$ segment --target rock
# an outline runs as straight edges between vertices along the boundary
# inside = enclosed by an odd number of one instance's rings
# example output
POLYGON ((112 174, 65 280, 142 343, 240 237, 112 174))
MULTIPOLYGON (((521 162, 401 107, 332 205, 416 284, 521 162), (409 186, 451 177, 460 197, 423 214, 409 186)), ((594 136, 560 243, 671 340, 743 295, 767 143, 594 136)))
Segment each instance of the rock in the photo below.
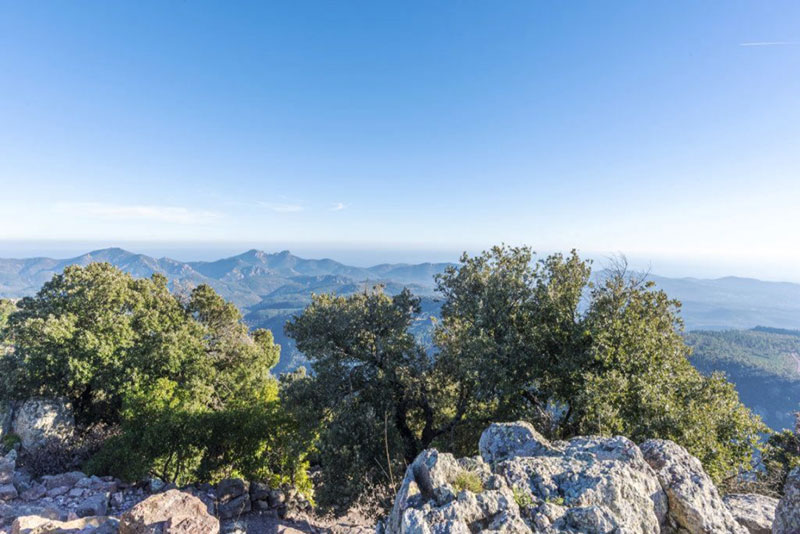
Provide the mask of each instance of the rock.
POLYGON ((157 478, 151 478, 148 482, 148 489, 150 493, 157 493, 161 491, 165 488, 166 484, 165 482, 157 478))
POLYGON ((747 534, 747 530, 737 522, 732 513, 724 503, 709 476, 705 473, 699 460, 675 443, 667 440, 648 440, 639 446, 645 459, 657 474, 659 481, 669 500, 669 516, 679 527, 684 529, 690 534, 722 533, 747 534))
POLYGON ((30 488, 32 484, 31 477, 27 472, 21 471, 15 471, 12 482, 20 494, 26 491, 30 488))
POLYGON ((80 518, 91 516, 103 516, 108 513, 109 497, 109 493, 100 493, 87 498, 81 502, 75 510, 76 515, 80 518))
POLYGON ((217 512, 220 518, 228 519, 233 518, 237 518, 243 514, 251 510, 251 503, 248 483, 240 479, 226 479, 219 482, 217 486, 216 493, 218 502, 217 507, 217 512))
POLYGON ((219 521, 208 513, 205 506, 201 500, 187 493, 175 490, 168 491, 150 496, 123 514, 120 520, 119 534, 218 534, 220 528, 219 521))
POLYGON ((482 433, 479 443, 480 454, 484 461, 490 464, 518 456, 530 457, 543 455, 554 451, 550 443, 533 428, 529 423, 522 422, 514 423, 495 423, 482 433))
POLYGON ((605 532, 617 529, 621 532, 659 534, 667 516, 667 499, 654 472, 645 461, 640 449, 625 437, 601 438, 579 438, 568 441, 562 452, 555 454, 549 449, 542 449, 544 456, 516 457, 498 464, 496 469, 513 489, 533 506, 539 503, 551 503, 566 507, 567 510, 551 509, 538 521, 543 524, 549 522, 553 532, 570 532, 575 529, 580 532, 605 532))
POLYGON ((14 499, 18 497, 18 493, 14 485, 9 483, 9 484, 0 485, 0 501, 8 501, 14 499))
POLYGON ((109 534, 116 533, 118 520, 108 517, 90 517, 66 521, 60 521, 37 516, 24 516, 16 519, 12 526, 12 534, 109 534))
POLYGON ((73 436, 75 429, 74 417, 70 406, 62 400, 44 399, 30 399, 22 403, 14 412, 12 427, 12 431, 20 437, 22 447, 29 450, 34 448, 48 438, 69 439, 73 436))
POLYGON ((68 490, 75 486, 80 481, 87 477, 84 473, 77 471, 63 473, 56 475, 47 475, 42 478, 42 482, 48 490, 65 487, 68 490))
POLYGON ((280 506, 285 503, 285 495, 282 491, 278 490, 271 490, 268 495, 268 500, 269 506, 275 508, 280 506))
MULTIPOLYGON (((407 469, 390 514, 376 529, 383 534, 504 534, 508 533, 565 534, 761 534, 762 530, 750 530, 768 524, 770 502, 755 496, 730 497, 731 508, 736 508, 738 502, 754 516, 746 519, 744 511, 733 516, 697 459, 671 441, 651 440, 639 447, 625 437, 578 437, 565 442, 549 443, 528 424, 513 423, 492 426, 480 437, 481 458, 458 459, 432 449, 422 452, 407 469), (466 470, 479 478, 482 484, 457 482, 466 470)), ((797 469, 796 499, 800 500, 800 473, 797 469)), ((800 534, 794 523, 786 533, 800 534)))
POLYGON ((42 484, 33 484, 30 488, 21 494, 21 498, 27 501, 31 501, 40 499, 46 495, 47 491, 46 487, 42 484))
POLYGON ((786 482, 784 488, 784 494, 777 506, 775 512, 775 517, 772 529, 772 534, 797 534, 800 530, 800 467, 791 470, 787 476, 786 482))
POLYGON ((50 498, 55 498, 67 494, 70 490, 70 488, 66 486, 59 486, 46 491, 46 496, 50 498))
POLYGON ((408 468, 386 525, 386 533, 395 534, 417 532, 445 532, 470 534, 469 525, 485 523, 491 531, 524 533, 531 531, 521 519, 514 495, 508 488, 497 490, 487 490, 477 494, 466 491, 457 494, 452 484, 464 470, 452 455, 431 449, 422 452, 408 468))
POLYGON ((16 458, 17 456, 16 451, 13 450, 0 459, 0 485, 4 484, 8 484, 13 482, 16 466, 16 458))
POLYGON ((241 479, 224 479, 217 484, 216 492, 218 500, 225 502, 245 494, 249 489, 248 483, 241 479))
POLYGON ((772 525, 774 520, 778 499, 756 494, 729 494, 723 497, 723 501, 739 524, 743 526, 748 530, 750 534, 770 534, 772 531, 772 525))
POLYGON ((23 516, 16 519, 13 524, 11 534, 109 534, 116 532, 117 519, 107 517, 90 517, 68 521, 60 521, 38 516, 23 516))
POLYGON ((251 510, 251 502, 248 494, 243 494, 225 502, 219 502, 217 506, 217 512, 219 517, 225 519, 237 518, 251 510))
POLYGON ((252 501, 264 501, 268 500, 271 489, 268 484, 259 482, 252 482, 249 489, 250 497, 252 501))

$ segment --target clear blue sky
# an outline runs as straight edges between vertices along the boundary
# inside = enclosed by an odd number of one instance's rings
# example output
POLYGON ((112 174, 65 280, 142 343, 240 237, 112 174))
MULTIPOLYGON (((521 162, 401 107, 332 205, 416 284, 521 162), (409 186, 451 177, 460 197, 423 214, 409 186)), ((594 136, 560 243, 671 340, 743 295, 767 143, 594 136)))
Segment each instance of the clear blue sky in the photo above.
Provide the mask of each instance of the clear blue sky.
POLYGON ((498 242, 527 243, 542 251, 579 248, 589 254, 621 252, 647 260, 716 264, 731 272, 800 280, 800 4, 796 2, 486 2, 210 2, 0 1, 0 240, 19 242, 49 239, 117 244, 126 242, 277 243, 331 248, 476 249, 498 242))

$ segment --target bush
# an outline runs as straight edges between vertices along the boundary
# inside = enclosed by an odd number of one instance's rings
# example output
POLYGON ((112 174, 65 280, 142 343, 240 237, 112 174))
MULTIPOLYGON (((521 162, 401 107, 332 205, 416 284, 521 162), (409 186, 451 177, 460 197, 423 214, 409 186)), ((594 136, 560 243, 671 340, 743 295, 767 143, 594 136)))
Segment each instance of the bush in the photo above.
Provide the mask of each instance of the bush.
POLYGON ((292 423, 281 409, 275 384, 259 396, 219 410, 214 410, 196 402, 191 391, 182 390, 173 381, 161 380, 152 388, 132 393, 126 400, 120 434, 109 441, 86 467, 91 473, 110 473, 126 480, 138 480, 152 476, 181 485, 195 481, 212 482, 232 477, 267 481, 274 487, 289 482, 310 497, 311 485, 306 473, 307 464, 303 445, 297 437, 292 423))
POLYGON ((179 484, 200 480, 212 481, 228 476, 270 480, 274 484, 290 481, 309 491, 310 485, 304 475, 305 452, 281 410, 277 393, 278 383, 269 371, 279 360, 280 349, 269 330, 249 331, 236 307, 219 296, 210 286, 200 285, 184 300, 170 293, 165 277, 157 274, 148 279, 136 279, 108 264, 91 264, 85 267, 71 266, 45 284, 35 297, 23 299, 9 317, 4 333, 15 349, 0 358, 0 391, 3 398, 27 398, 36 395, 68 398, 82 426, 110 425, 117 430, 103 445, 52 443, 29 460, 36 470, 42 472, 74 466, 91 452, 96 452, 85 468, 100 475, 110 473, 131 481, 152 475, 179 484))

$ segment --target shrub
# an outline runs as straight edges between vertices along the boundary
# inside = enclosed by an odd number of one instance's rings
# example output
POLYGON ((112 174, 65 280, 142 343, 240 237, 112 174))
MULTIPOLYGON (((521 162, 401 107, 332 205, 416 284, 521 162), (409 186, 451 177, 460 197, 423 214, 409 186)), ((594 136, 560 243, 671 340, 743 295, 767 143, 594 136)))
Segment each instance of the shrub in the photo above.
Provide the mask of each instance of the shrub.
POLYGON ((516 503, 520 509, 524 509, 533 507, 536 504, 532 496, 528 490, 516 486, 511 489, 516 503))
MULTIPOLYGON (((111 473, 129 480, 155 475, 167 481, 182 483, 233 476, 269 480, 274 484, 290 481, 307 490, 311 487, 304 475, 305 452, 280 408, 276 381, 269 371, 279 360, 280 349, 269 330, 249 331, 236 307, 219 296, 210 286, 200 285, 185 300, 170 293, 165 277, 157 274, 148 279, 136 279, 110 265, 94 263, 85 267, 71 266, 45 284, 35 297, 23 299, 9 317, 4 333, 15 349, 0 358, 0 391, 5 398, 25 398, 38 395, 68 398, 76 410, 76 418, 83 427, 109 423, 117 430, 87 464, 86 469, 99 474, 111 473)), ((80 445, 79 450, 68 444, 50 443, 45 452, 30 459, 39 472, 74 463, 100 448, 98 443, 80 445)))
POLYGON ((474 493, 479 493, 483 491, 483 484, 479 476, 474 472, 463 470, 456 477, 453 483, 453 485, 458 492, 467 491, 474 493))

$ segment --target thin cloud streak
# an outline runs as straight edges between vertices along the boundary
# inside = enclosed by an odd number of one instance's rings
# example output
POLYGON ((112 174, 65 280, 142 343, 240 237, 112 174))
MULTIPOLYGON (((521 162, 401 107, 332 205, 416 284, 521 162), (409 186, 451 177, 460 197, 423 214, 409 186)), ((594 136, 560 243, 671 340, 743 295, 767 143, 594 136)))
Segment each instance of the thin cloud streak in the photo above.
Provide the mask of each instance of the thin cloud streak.
POLYGON ((262 202, 258 202, 259 205, 277 213, 292 213, 304 211, 304 207, 300 205, 296 204, 286 204, 278 203, 262 202))
POLYGON ((800 42, 796 41, 762 41, 760 42, 745 42, 739 43, 739 46, 744 47, 757 47, 780 46, 792 46, 800 44, 800 42))
POLYGON ((347 205, 341 202, 336 202, 338 203, 333 204, 331 208, 329 209, 332 211, 341 211, 347 208, 347 205))
POLYGON ((111 220, 146 220, 179 224, 198 224, 210 222, 221 217, 220 213, 210 211, 192 210, 184 207, 155 205, 128 205, 87 202, 85 203, 60 203, 56 205, 56 210, 60 213, 75 216, 85 216, 111 220))

